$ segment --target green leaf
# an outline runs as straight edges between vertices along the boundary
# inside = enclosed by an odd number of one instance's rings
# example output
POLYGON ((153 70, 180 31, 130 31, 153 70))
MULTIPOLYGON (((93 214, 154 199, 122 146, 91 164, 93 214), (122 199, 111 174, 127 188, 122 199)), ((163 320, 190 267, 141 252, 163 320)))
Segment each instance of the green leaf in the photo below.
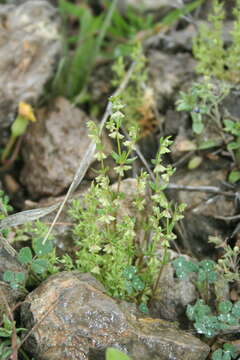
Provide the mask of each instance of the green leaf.
POLYGON ((136 274, 137 270, 138 269, 134 266, 130 265, 131 266, 126 267, 124 271, 123 272, 123 277, 128 280, 132 280, 134 275, 136 274))
POLYGON ((221 141, 222 140, 206 140, 208 141, 203 141, 199 144, 198 148, 199 150, 203 150, 218 146, 220 145, 221 141))
POLYGON ((240 148, 240 142, 232 142, 227 145, 227 148, 230 152, 232 150, 236 150, 240 148))
POLYGON ((15 278, 14 273, 14 272, 7 270, 9 271, 5 271, 3 275, 3 279, 5 282, 9 282, 9 283, 13 281, 14 281, 15 278))
POLYGON ((203 159, 201 158, 203 157, 198 156, 194 156, 188 163, 188 169, 191 170, 195 169, 200 166, 200 163, 201 165, 203 159))
POLYGON ((231 344, 227 343, 226 342, 223 346, 224 352, 226 352, 230 353, 231 356, 234 360, 236 358, 238 354, 237 355, 237 350, 235 346, 231 344))
POLYGON ((231 310, 233 305, 231 301, 223 301, 219 303, 218 308, 219 312, 223 314, 229 313, 231 310))
POLYGON ((146 304, 145 303, 141 303, 139 306, 139 309, 142 313, 149 314, 149 310, 146 304))
POLYGON ((18 115, 16 119, 13 123, 11 127, 12 136, 15 138, 16 138, 24 134, 26 130, 27 126, 29 122, 29 120, 24 117, 20 115, 18 115))
POLYGON ((113 348, 108 348, 106 352, 106 360, 131 360, 131 358, 127 355, 117 349, 113 348))
POLYGON ((183 256, 180 256, 172 262, 173 267, 175 268, 176 274, 179 279, 185 279, 190 272, 195 272, 198 270, 198 266, 192 262, 191 261, 187 261, 183 256))
POLYGON ((31 265, 32 270, 36 273, 38 274, 42 274, 48 269, 49 263, 47 259, 37 259, 33 260, 33 261, 31 265))
POLYGON ((53 246, 51 241, 47 240, 43 245, 43 239, 41 238, 39 238, 34 240, 33 245, 34 250, 37 256, 42 256, 48 254, 53 250, 53 246))
POLYGON ((169 25, 167 26, 171 25, 182 17, 182 16, 187 14, 192 11, 198 7, 202 4, 203 0, 197 0, 195 1, 194 1, 189 4, 187 4, 182 7, 181 8, 170 11, 161 21, 160 24, 169 25))
POLYGON ((194 119, 192 127, 193 128, 193 132, 197 134, 201 134, 203 132, 204 126, 201 120, 195 121, 194 119))
POLYGON ((240 300, 236 302, 233 306, 232 310, 232 314, 238 318, 240 318, 240 300))
POLYGON ((26 277, 25 273, 21 272, 16 272, 15 274, 15 278, 17 283, 22 284, 25 282, 26 278, 26 277))
POLYGON ((211 272, 213 269, 214 271, 214 269, 216 265, 214 261, 210 260, 202 260, 199 264, 200 267, 206 272, 211 272))
POLYGON ((231 171, 229 175, 228 180, 230 183, 235 183, 240 180, 240 171, 236 171, 234 170, 232 171, 231 171))
POLYGON ((32 262, 32 253, 30 248, 29 247, 25 247, 21 249, 17 257, 18 259, 21 263, 22 264, 28 264, 32 262))
POLYGON ((125 280, 125 287, 127 291, 128 295, 132 295, 133 293, 133 289, 132 282, 127 280, 126 282, 125 280))
POLYGON ((60 11, 66 13, 80 18, 85 13, 83 12, 87 10, 83 7, 78 6, 73 4, 68 1, 62 0, 60 0, 59 3, 59 7, 60 11))
POLYGON ((139 276, 134 276, 132 280, 132 284, 133 288, 137 291, 141 291, 143 290, 145 286, 143 282, 140 278, 139 276))
POLYGON ((220 325, 218 320, 216 316, 212 316, 206 315, 204 316, 199 318, 194 324, 194 326, 199 334, 202 334, 206 336, 207 337, 212 337, 216 335, 219 331, 220 329, 220 325))
POLYGON ((219 350, 214 351, 212 355, 212 360, 223 360, 223 350, 221 349, 217 349, 219 350))

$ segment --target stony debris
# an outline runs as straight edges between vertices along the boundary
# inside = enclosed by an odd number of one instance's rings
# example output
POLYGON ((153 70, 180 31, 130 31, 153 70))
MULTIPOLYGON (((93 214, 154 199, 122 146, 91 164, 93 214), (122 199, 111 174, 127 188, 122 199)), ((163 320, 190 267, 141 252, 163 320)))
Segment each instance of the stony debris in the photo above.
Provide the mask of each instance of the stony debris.
POLYGON ((90 274, 81 274, 77 272, 63 272, 50 277, 35 290, 27 296, 26 300, 21 309, 22 325, 29 329, 39 322, 27 340, 25 345, 26 349, 38 360, 72 360, 103 359, 105 350, 109 346, 115 346, 129 354, 133 360, 148 360, 152 359, 161 360, 179 359, 184 360, 205 360, 210 348, 195 337, 180 330, 174 324, 161 320, 135 316, 132 310, 128 311, 125 303, 123 307, 105 293, 104 288, 90 274))
POLYGON ((183 84, 193 80, 194 74, 194 70, 195 62, 189 54, 185 53, 178 53, 173 56, 172 54, 167 54, 160 51, 152 50, 148 53, 149 61, 149 73, 150 77, 151 85, 154 90, 155 97, 157 102, 159 111, 164 110, 166 100, 174 105, 176 95, 176 91, 182 88, 183 84))
MULTIPOLYGON (((195 256, 209 256, 209 250, 213 251, 214 247, 208 243, 209 236, 219 236, 223 238, 230 234, 226 221, 224 221, 224 217, 232 216, 235 212, 235 203, 233 198, 222 195, 196 191, 181 191, 171 190, 169 192, 170 198, 178 202, 188 204, 184 214, 184 218, 182 221, 185 243, 195 256)), ((227 167, 225 162, 226 171, 224 171, 224 163, 219 163, 216 161, 210 161, 205 159, 200 167, 194 170, 188 171, 184 168, 178 170, 171 179, 171 182, 177 185, 198 187, 203 186, 210 186, 221 187, 226 179, 227 167)))
MULTIPOLYGON (((158 289, 154 301, 152 302, 151 313, 155 317, 171 321, 177 321, 181 322, 183 318, 184 320, 187 305, 192 303, 196 301, 198 295, 194 284, 193 280, 196 280, 194 275, 189 276, 185 279, 178 279, 175 275, 175 271, 170 261, 170 263, 164 266, 158 289)), ((170 251, 170 256, 171 262, 180 255, 174 251, 170 251)), ((185 256, 187 261, 194 261, 187 256, 185 256)), ((161 260, 162 255, 160 250, 159 253, 159 257, 161 260)))
MULTIPOLYGON (((21 175, 21 181, 26 186, 29 193, 33 199, 46 196, 56 196, 62 193, 71 183, 78 167, 85 154, 86 150, 90 143, 90 139, 88 135, 87 121, 91 119, 81 110, 73 106, 70 102, 63 98, 57 98, 50 109, 44 108, 38 111, 37 116, 38 121, 30 126, 24 140, 23 149, 24 166, 21 175)), ((105 150, 108 155, 111 150, 111 142, 105 135, 104 139, 105 145, 105 150)), ((95 171, 94 176, 97 176, 95 171)))
POLYGON ((43 92, 43 87, 53 74, 53 70, 62 48, 59 30, 60 24, 59 17, 56 10, 45 0, 34 0, 15 5, 0 5, 0 31, 1 35, 0 48, 0 56, 1 60, 0 67, 0 130, 9 126, 15 118, 17 106, 20 101, 35 103, 43 92))

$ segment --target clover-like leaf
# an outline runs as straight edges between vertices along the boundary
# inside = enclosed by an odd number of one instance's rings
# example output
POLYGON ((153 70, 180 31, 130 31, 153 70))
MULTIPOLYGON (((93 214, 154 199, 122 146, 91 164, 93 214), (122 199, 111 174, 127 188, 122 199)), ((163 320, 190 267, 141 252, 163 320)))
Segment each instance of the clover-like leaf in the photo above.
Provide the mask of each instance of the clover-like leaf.
POLYGON ((43 274, 47 269, 49 265, 49 263, 47 259, 37 259, 33 260, 33 261, 31 265, 32 270, 36 273, 39 274, 43 274))
POLYGON ((15 275, 15 279, 17 283, 22 284, 25 282, 26 278, 26 276, 24 272, 16 272, 15 275))
POLYGON ((48 254, 53 250, 53 246, 51 241, 46 241, 43 245, 43 240, 42 238, 38 238, 34 240, 33 245, 34 250, 37 256, 42 256, 48 254))
POLYGON ((227 300, 228 301, 223 301, 219 303, 218 307, 218 311, 223 314, 226 314, 230 312, 232 308, 233 305, 232 302, 227 300))
POLYGON ((198 318, 200 319, 194 323, 194 326, 199 334, 202 334, 206 336, 207 337, 212 337, 216 335, 219 331, 220 329, 220 325, 218 320, 216 316, 203 316, 202 318, 198 318))
POLYGON ((134 275, 136 274, 137 270, 138 269, 134 266, 130 265, 131 266, 127 266, 123 272, 123 277, 128 280, 132 280, 134 275))
POLYGON ((135 275, 132 280, 132 284, 133 288, 137 291, 142 291, 144 288, 145 287, 143 282, 140 277, 135 275))
POLYGON ((240 300, 238 301, 234 304, 232 309, 232 313, 235 317, 240 318, 240 300))
POLYGON ((198 266, 194 263, 191 261, 187 261, 184 256, 180 256, 172 262, 174 269, 175 267, 176 274, 179 279, 185 279, 188 275, 188 274, 192 272, 196 272, 198 270, 198 266))
POLYGON ((139 306, 139 310, 143 313, 145 314, 149 314, 149 310, 146 304, 145 303, 141 303, 139 306))
POLYGON ((126 280, 125 283, 125 287, 127 291, 128 295, 132 295, 133 293, 133 289, 132 282, 128 280, 126 280))
POLYGON ((28 247, 23 247, 20 251, 17 257, 20 262, 22 263, 20 264, 28 264, 32 262, 32 252, 30 248, 28 247))
POLYGON ((14 281, 15 277, 14 274, 15 273, 9 270, 7 271, 5 271, 3 275, 3 279, 5 282, 9 282, 9 283, 13 281, 14 281))

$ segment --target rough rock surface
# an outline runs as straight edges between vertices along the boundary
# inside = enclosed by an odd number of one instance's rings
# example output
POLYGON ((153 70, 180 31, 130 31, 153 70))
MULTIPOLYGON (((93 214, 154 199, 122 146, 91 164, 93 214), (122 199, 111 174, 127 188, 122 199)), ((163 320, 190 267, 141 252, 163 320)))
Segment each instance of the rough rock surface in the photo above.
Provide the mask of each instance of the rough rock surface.
POLYGON ((168 360, 173 359, 190 360, 204 360, 210 349, 198 339, 191 335, 177 329, 175 325, 161 320, 146 318, 137 318, 132 311, 127 311, 126 304, 122 307, 105 293, 103 288, 91 275, 74 272, 64 272, 50 277, 35 290, 27 296, 26 301, 22 306, 22 317, 23 325, 29 329, 37 322, 42 319, 25 344, 27 350, 31 352, 37 360, 69 360, 104 359, 104 353, 107 346, 115 346, 130 354, 133 360, 147 360, 151 359, 168 360))
POLYGON ((64 191, 71 182, 76 171, 90 141, 86 124, 89 119, 84 112, 74 107, 66 100, 62 98, 57 98, 51 110, 44 109, 37 114, 38 121, 29 127, 23 146, 23 155, 25 163, 21 176, 22 183, 26 185, 29 192, 33 198, 49 195, 57 195, 64 191))
MULTIPOLYGON (((55 196, 61 194, 71 183, 78 167, 85 154, 87 148, 90 143, 90 139, 88 135, 87 121, 91 119, 81 110, 75 107, 64 98, 57 98, 50 109, 41 109, 37 114, 37 122, 30 125, 24 140, 23 149, 24 167, 21 174, 21 181, 27 188, 33 199, 45 196, 55 196)), ((112 150, 110 140, 104 135, 105 152, 108 154, 112 150)))
POLYGON ((149 73, 151 82, 151 86, 153 87, 159 110, 163 109, 165 104, 166 99, 169 104, 169 100, 174 104, 176 93, 184 84, 192 80, 194 76, 194 71, 195 61, 189 54, 185 53, 178 53, 174 56, 171 54, 166 54, 159 51, 153 50, 148 53, 149 61, 149 73))
MULTIPOLYGON (((181 321, 185 318, 186 306, 191 303, 195 302, 197 298, 197 292, 192 280, 193 280, 194 276, 189 276, 185 279, 179 280, 175 275, 175 271, 170 262, 169 264, 164 267, 159 284, 158 290, 155 298, 152 304, 151 310, 151 314, 159 318, 171 321, 181 321)), ((170 251, 170 257, 171 261, 178 257, 180 255, 174 251, 170 251)), ((185 256, 187 261, 192 260, 187 256, 185 256)), ((159 256, 162 257, 161 250, 159 256)))
MULTIPOLYGON (((176 191, 172 190, 169 193, 171 198, 178 202, 188 204, 184 214, 183 225, 183 237, 185 240, 185 244, 197 257, 200 254, 209 256, 209 249, 213 250, 215 246, 208 244, 208 238, 213 235, 217 236, 224 237, 229 235, 229 229, 226 222, 221 217, 234 215, 235 211, 235 206, 234 199, 221 195, 217 195, 205 192, 176 191)), ((189 186, 193 186, 197 187, 202 186, 214 186, 221 187, 226 179, 227 171, 227 167, 225 163, 226 170, 223 172, 224 163, 219 163, 215 161, 204 160, 202 165, 198 168, 194 170, 188 171, 184 168, 181 169, 174 174, 171 179, 171 182, 177 185, 189 186)))
POLYGON ((15 118, 17 106, 20 101, 25 101, 34 104, 42 93, 43 87, 52 75, 54 65, 61 52, 62 47, 59 32, 59 18, 56 10, 47 1, 41 0, 35 0, 33 1, 28 1, 18 6, 10 5, 0 5, 0 20, 1 24, 0 29, 1 38, 0 45, 0 110, 0 130, 8 126, 15 118))

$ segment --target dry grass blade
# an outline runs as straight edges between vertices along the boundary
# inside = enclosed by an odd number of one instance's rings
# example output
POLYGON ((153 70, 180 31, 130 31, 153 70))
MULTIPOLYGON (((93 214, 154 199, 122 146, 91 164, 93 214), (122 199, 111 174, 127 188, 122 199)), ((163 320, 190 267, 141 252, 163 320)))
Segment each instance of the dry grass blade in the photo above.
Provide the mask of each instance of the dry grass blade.
POLYGON ((57 203, 49 207, 23 211, 9 216, 5 218, 0 221, 0 229, 3 229, 23 224, 32 221, 36 220, 54 211, 61 204, 57 203))

